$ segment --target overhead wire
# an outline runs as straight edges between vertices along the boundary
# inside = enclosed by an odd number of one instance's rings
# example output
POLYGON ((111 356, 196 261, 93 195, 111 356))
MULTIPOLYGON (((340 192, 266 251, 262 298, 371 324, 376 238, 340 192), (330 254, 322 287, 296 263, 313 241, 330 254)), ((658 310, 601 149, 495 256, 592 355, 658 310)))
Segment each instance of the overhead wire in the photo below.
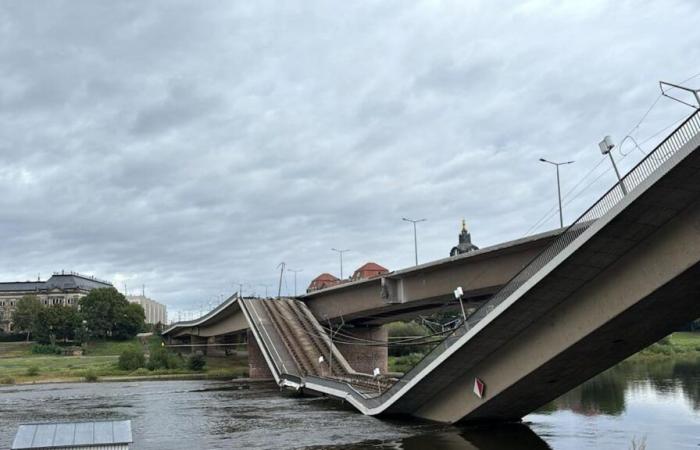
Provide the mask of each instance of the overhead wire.
MULTIPOLYGON (((433 333, 428 335, 413 337, 408 337, 404 339, 399 339, 391 342, 380 340, 361 338, 345 333, 339 331, 334 333, 335 337, 339 335, 344 338, 371 344, 387 344, 392 345, 404 343, 408 343, 415 342, 427 339, 432 337, 439 336, 446 334, 453 330, 442 330, 444 331, 433 333)), ((338 340, 333 339, 334 342, 343 342, 338 340)), ((327 331, 328 331, 328 327, 322 327, 327 331)))
MULTIPOLYGON (((558 205, 553 206, 550 210, 527 230, 525 234, 526 236, 535 231, 541 226, 548 220, 556 215, 558 209, 558 205)), ((601 157, 597 164, 591 169, 582 177, 578 180, 576 184, 566 192, 562 198, 562 202, 564 200, 594 172, 604 161, 604 157, 601 157)))
MULTIPOLYGON (((683 118, 677 120, 638 143, 632 134, 637 131, 660 101, 663 95, 659 94, 645 111, 640 118, 635 124, 627 133, 618 146, 618 151, 623 159, 632 152, 622 152, 623 145, 629 138, 635 144, 635 148, 645 155, 646 153, 641 146, 652 139, 685 119, 683 118)), ((584 188, 571 198, 569 197, 577 187, 581 185, 585 179, 593 173, 603 162, 606 158, 602 157, 597 164, 582 177, 579 180, 562 198, 562 206, 568 205, 582 194, 603 176, 612 169, 607 169, 593 180, 584 186, 584 188)), ((525 233, 526 236, 535 231, 550 219, 556 215, 557 211, 557 205, 553 205, 543 216, 530 226, 525 233)), ((700 76, 700 72, 680 82, 681 84, 691 80, 700 76)), ((675 89, 672 86, 669 90, 675 89)))

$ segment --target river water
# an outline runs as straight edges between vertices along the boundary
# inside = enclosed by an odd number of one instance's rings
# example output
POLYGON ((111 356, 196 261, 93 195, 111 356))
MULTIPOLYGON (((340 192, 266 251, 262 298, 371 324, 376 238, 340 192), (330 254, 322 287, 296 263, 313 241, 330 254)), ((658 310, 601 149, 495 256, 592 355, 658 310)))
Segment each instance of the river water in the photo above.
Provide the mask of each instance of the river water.
POLYGON ((335 400, 281 395, 275 385, 254 383, 248 385, 221 381, 165 381, 82 383, 0 387, 0 448, 9 448, 19 423, 33 422, 131 419, 135 441, 132 449, 280 449, 297 448, 354 450, 363 449, 477 449, 481 450, 530 449, 630 449, 634 448, 659 449, 700 449, 700 360, 691 362, 670 361, 641 364, 623 363, 602 374, 536 412, 525 417, 522 424, 493 427, 458 427, 403 420, 384 420, 363 416, 335 400))

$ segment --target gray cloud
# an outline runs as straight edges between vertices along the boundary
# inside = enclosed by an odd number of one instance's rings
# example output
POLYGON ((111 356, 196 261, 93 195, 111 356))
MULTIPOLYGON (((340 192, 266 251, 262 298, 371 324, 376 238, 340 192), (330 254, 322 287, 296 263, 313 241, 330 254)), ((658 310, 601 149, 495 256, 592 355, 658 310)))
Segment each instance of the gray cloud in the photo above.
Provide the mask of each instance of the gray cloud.
MULTIPOLYGON (((613 182, 605 163, 594 169, 600 158, 595 145, 602 135, 625 136, 656 97, 658 79, 679 81, 697 72, 700 7, 690 1, 562 3, 541 0, 503 3, 417 3, 241 2, 232 4, 175 2, 54 2, 41 9, 20 2, 0 4, 0 232, 3 237, 0 279, 26 279, 61 269, 84 271, 135 288, 145 283, 150 294, 175 309, 198 308, 220 294, 230 295, 240 281, 261 293, 260 283, 275 283, 275 268, 281 260, 298 269, 302 289, 320 271, 338 271, 333 247, 348 247, 346 271, 371 259, 395 270, 413 263, 411 228, 399 220, 403 215, 429 218, 419 229, 421 261, 444 257, 455 242, 460 219, 466 216, 476 243, 483 246, 522 236, 556 203, 554 173, 536 161, 540 157, 577 160, 562 173, 567 217, 571 220, 613 182)), ((634 134, 641 141, 688 113, 682 106, 663 99, 634 134)), ((642 153, 626 146, 620 164, 629 169, 642 153)), ((534 232, 557 225, 554 212, 534 232)))

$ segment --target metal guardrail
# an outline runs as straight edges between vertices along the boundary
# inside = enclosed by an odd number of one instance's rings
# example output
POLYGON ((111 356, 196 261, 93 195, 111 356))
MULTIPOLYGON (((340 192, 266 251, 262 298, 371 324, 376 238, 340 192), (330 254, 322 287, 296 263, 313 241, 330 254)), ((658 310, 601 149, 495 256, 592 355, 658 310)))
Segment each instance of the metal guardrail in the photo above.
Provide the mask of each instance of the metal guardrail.
POLYGON ((667 137, 597 201, 566 229, 544 250, 510 280, 504 287, 467 319, 466 326, 461 326, 437 345, 392 387, 386 393, 394 391, 417 375, 420 371, 437 358, 457 340, 487 316, 499 305, 512 295, 527 281, 564 250, 592 224, 608 212, 626 196, 620 184, 622 182, 628 193, 637 187, 661 166, 672 157, 687 143, 700 133, 700 109, 690 116, 667 137))
POLYGON ((499 305, 514 294, 523 285, 566 249, 594 223, 617 205, 626 196, 625 191, 629 194, 660 167, 674 156, 686 144, 700 134, 700 109, 690 116, 644 158, 574 222, 569 226, 544 250, 514 276, 504 287, 467 319, 466 324, 459 327, 438 344, 420 361, 391 387, 377 395, 369 396, 356 390, 348 383, 338 380, 309 375, 304 378, 306 383, 321 386, 330 392, 342 393, 368 408, 379 407, 388 398, 410 382, 426 367, 446 351, 461 337, 487 316, 499 305))

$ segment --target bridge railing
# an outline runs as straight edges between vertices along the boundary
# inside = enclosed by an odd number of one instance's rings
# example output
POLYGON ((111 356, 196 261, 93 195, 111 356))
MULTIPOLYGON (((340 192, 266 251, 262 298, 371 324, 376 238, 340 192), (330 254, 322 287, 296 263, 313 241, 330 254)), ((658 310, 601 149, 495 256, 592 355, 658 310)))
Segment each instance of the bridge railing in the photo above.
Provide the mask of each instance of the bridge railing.
POLYGON ((593 223, 607 213, 625 197, 625 191, 631 192, 667 161, 677 154, 680 149, 700 133, 700 109, 690 116, 660 143, 618 182, 566 229, 545 249, 518 273, 493 297, 467 318, 466 325, 460 326, 435 347, 415 366, 405 374, 396 385, 389 389, 388 393, 395 391, 408 382, 444 352, 457 340, 487 316, 499 305, 512 295, 539 271, 560 254, 593 223))

